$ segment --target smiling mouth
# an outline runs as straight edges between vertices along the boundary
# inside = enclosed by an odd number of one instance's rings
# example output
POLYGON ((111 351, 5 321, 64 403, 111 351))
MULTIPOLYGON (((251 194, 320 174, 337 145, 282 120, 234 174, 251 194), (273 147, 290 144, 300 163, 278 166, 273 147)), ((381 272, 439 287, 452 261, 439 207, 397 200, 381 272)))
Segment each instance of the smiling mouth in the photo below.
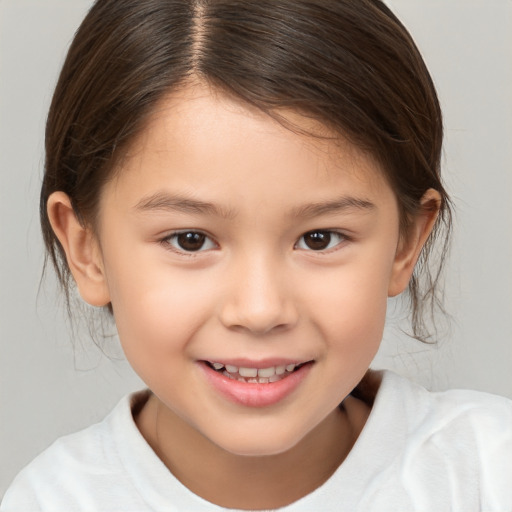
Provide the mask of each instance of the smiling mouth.
POLYGON ((215 371, 230 379, 246 383, 267 384, 277 382, 287 377, 298 370, 305 365, 314 361, 278 366, 273 366, 265 368, 239 367, 218 362, 205 361, 206 365, 215 371))

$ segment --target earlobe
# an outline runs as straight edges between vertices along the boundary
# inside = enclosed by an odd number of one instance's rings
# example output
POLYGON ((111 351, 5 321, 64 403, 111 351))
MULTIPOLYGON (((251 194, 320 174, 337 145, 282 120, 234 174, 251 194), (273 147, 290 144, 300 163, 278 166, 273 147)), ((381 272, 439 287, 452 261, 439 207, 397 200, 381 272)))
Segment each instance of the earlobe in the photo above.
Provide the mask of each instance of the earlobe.
POLYGON ((393 297, 398 295, 404 291, 407 287, 422 249, 432 231, 438 216, 441 203, 441 197, 438 191, 432 189, 428 189, 420 200, 420 211, 413 221, 408 233, 407 237, 403 237, 398 247, 394 262, 388 290, 388 296, 393 297))
POLYGON ((71 204, 69 197, 63 192, 58 191, 50 195, 47 204, 48 216, 53 230, 65 252, 69 268, 76 283, 81 296, 86 302, 94 306, 103 306, 109 303, 110 299, 101 256, 101 252, 96 238, 91 229, 81 224, 77 218, 71 204))

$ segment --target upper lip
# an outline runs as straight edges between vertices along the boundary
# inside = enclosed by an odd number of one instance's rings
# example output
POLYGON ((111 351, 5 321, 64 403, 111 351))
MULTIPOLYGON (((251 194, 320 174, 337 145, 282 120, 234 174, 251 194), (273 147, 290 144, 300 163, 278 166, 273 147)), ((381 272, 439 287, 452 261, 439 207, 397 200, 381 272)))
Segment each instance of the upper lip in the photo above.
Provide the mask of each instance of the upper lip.
POLYGON ((302 359, 280 358, 272 358, 256 360, 252 360, 243 358, 210 358, 202 360, 211 363, 220 363, 226 366, 227 365, 238 367, 252 368, 261 369, 279 366, 286 366, 291 364, 300 365, 308 362, 312 362, 312 359, 302 359))

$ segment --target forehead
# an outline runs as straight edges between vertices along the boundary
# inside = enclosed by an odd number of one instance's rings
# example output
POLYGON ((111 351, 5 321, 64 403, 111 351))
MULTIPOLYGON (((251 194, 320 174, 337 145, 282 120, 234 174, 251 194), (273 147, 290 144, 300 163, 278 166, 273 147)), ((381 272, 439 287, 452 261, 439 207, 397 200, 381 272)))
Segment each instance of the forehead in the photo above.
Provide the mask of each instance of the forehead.
MULTIPOLYGON (((134 202, 137 196, 168 187, 175 187, 186 194, 194 195, 203 193, 207 196, 222 189, 226 197, 259 196, 263 202, 286 190, 308 192, 313 202, 335 192, 342 193, 347 189, 353 194, 379 196, 390 191, 379 165, 372 157, 317 121, 295 112, 279 111, 277 120, 260 110, 229 97, 214 89, 203 85, 181 89, 166 97, 158 106, 140 134, 130 147, 122 160, 115 178, 107 189, 132 193, 134 202)), ((293 202, 294 196, 289 195, 279 201, 293 202)))

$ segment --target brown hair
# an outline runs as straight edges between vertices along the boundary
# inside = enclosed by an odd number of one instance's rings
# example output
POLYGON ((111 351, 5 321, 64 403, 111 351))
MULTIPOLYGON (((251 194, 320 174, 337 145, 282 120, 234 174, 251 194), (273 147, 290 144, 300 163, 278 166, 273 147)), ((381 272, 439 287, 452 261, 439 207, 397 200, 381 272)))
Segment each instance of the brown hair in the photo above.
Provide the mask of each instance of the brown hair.
POLYGON ((194 79, 199 79, 274 116, 283 108, 296 110, 323 123, 369 152, 377 159, 396 194, 400 208, 402 229, 406 231, 408 219, 418 212, 419 200, 427 189, 434 188, 441 194, 440 214, 434 231, 426 245, 409 286, 413 334, 426 341, 428 334, 422 313, 425 307, 439 305, 436 291, 451 225, 450 202, 440 178, 442 135, 441 111, 432 81, 420 54, 408 32, 390 10, 378 0, 97 0, 79 28, 70 48, 57 85, 47 120, 45 174, 41 192, 40 211, 44 241, 61 283, 67 295, 70 275, 63 251, 51 228, 46 211, 48 196, 59 189, 69 195, 76 214, 82 222, 93 224, 100 188, 111 177, 118 157, 138 133, 162 96, 194 79), (437 268, 433 270, 426 265, 432 244, 442 226, 447 228, 437 268))

